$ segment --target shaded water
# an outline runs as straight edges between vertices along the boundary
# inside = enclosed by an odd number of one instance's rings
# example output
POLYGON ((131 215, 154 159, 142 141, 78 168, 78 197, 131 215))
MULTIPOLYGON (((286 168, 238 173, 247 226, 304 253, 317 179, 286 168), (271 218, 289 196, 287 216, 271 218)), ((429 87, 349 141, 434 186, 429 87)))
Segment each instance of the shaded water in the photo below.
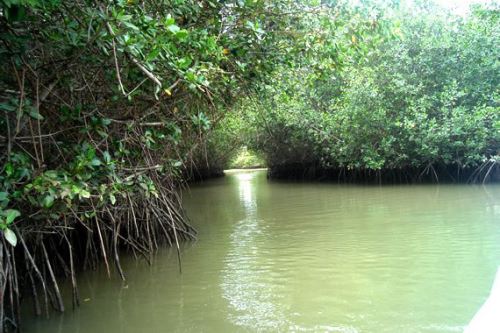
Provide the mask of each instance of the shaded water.
POLYGON ((79 309, 62 315, 52 314, 50 319, 33 319, 29 314, 24 316, 24 329, 28 332, 337 332, 391 333, 461 332, 488 295, 497 268, 500 264, 500 186, 433 185, 411 186, 365 186, 307 183, 267 182, 264 171, 254 172, 236 173, 192 187, 185 195, 185 206, 193 224, 199 230, 199 242, 184 245, 182 251, 182 275, 179 271, 174 250, 163 250, 156 258, 153 266, 124 257, 123 264, 128 280, 124 285, 116 277, 109 281, 104 270, 79 275, 81 298, 86 300, 79 309))

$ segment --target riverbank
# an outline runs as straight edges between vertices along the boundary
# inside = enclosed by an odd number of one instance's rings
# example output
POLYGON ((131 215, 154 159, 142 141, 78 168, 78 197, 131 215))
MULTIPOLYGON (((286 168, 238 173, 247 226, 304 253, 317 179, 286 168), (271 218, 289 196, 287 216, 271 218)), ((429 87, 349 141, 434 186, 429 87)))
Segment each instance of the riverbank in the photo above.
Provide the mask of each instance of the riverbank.
POLYGON ((270 178, 279 179, 302 180, 329 181, 336 181, 342 183, 408 184, 423 183, 495 183, 500 182, 500 164, 496 160, 491 162, 486 162, 475 168, 458 168, 454 166, 438 165, 434 165, 430 164, 426 166, 376 170, 366 169, 330 168, 324 168, 318 163, 311 163, 307 164, 297 163, 292 163, 270 166, 268 170, 268 174, 270 178))

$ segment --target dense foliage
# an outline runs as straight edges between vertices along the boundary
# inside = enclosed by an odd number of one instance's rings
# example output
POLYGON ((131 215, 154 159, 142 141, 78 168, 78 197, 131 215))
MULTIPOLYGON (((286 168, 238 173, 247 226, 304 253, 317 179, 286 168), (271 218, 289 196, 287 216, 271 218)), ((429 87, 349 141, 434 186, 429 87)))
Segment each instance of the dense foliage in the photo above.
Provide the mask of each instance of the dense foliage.
POLYGON ((12 297, 0 299, 0 327, 18 322, 18 296, 22 285, 32 285, 36 313, 42 313, 40 300, 60 311, 65 310, 55 277, 62 273, 70 276, 74 290, 74 304, 78 303, 76 287, 75 267, 93 267, 103 259, 109 274, 111 258, 123 280, 125 275, 120 268, 119 251, 124 247, 146 258, 163 242, 178 246, 180 240, 194 238, 194 231, 186 222, 181 208, 178 189, 184 179, 211 165, 213 144, 228 141, 227 131, 219 138, 216 131, 208 141, 207 136, 242 97, 250 95, 278 64, 289 62, 320 34, 313 32, 301 34, 310 18, 328 17, 328 11, 313 2, 267 1, 116 0, 112 1, 0 0, 0 59, 3 65, 0 71, 0 227, 3 236, 0 242, 0 286, 2 295, 9 293, 12 297))
POLYGON ((325 66, 320 74, 308 68, 298 67, 292 72, 285 70, 278 72, 261 105, 248 107, 256 114, 256 145, 265 151, 272 170, 277 177, 291 171, 294 175, 321 170, 320 174, 341 177, 346 176, 377 180, 384 175, 398 181, 414 181, 424 178, 458 180, 482 180, 494 174, 499 162, 500 133, 498 45, 500 41, 499 10, 478 8, 468 17, 457 17, 428 4, 420 9, 402 7, 386 18, 388 32, 384 41, 373 42, 363 56, 347 60, 342 68, 331 69, 325 66))
POLYGON ((37 314, 42 312, 41 300, 62 312, 64 308, 56 278, 63 273, 72 279, 74 305, 78 303, 75 267, 93 268, 102 259, 109 274, 111 260, 124 280, 118 254, 123 247, 147 259, 162 242, 177 246, 181 240, 195 237, 183 214, 178 192, 185 180, 216 174, 236 160, 240 151, 246 164, 251 156, 241 150, 242 145, 264 153, 273 174, 322 170, 378 176, 388 170, 403 170, 419 177, 427 173, 437 177, 441 167, 457 181, 467 175, 474 179, 486 179, 498 170, 499 157, 498 54, 499 34, 498 9, 478 9, 466 19, 443 13, 427 3, 420 8, 380 7, 377 1, 367 1, 363 7, 349 5, 349 1, 240 0, 236 1, 152 0, 74 1, 52 0, 0 0, 0 184, 0 293, 5 296, 0 301, 0 327, 17 328, 20 287, 31 286, 37 314))

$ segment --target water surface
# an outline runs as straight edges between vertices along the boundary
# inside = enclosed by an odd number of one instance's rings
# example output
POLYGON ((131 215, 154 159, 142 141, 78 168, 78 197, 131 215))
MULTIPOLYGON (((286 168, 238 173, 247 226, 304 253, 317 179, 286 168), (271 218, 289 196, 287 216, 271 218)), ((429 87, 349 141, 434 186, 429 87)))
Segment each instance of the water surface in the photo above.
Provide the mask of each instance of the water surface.
POLYGON ((152 266, 129 257, 122 259, 128 282, 122 284, 116 276, 109 281, 104 270, 84 273, 79 278, 81 298, 86 300, 77 311, 68 310, 64 315, 52 314, 49 319, 33 319, 28 312, 23 319, 25 332, 128 332, 291 332, 418 333, 461 332, 487 297, 500 260, 500 186, 436 185, 361 186, 318 183, 268 182, 263 171, 235 173, 191 187, 184 195, 185 206, 192 223, 199 230, 199 240, 182 247, 182 275, 179 271, 175 252, 167 249, 159 252, 152 266))

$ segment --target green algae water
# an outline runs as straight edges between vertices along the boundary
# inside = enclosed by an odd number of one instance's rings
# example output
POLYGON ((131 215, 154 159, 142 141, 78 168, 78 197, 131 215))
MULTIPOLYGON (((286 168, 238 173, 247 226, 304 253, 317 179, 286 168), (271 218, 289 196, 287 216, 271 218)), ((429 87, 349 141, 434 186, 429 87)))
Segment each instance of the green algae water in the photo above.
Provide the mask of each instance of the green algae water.
POLYGON ((121 260, 128 280, 122 284, 117 275, 108 280, 104 267, 96 272, 85 272, 78 276, 82 305, 74 311, 70 308, 70 289, 66 285, 68 311, 64 314, 51 313, 50 318, 35 318, 28 307, 23 315, 23 331, 51 333, 64 332, 84 333, 109 332, 289 332, 414 333, 462 332, 488 295, 500 260, 500 186, 436 185, 359 186, 322 183, 295 183, 267 181, 265 171, 240 171, 193 187, 184 193, 185 208, 192 224, 199 230, 199 240, 182 246, 182 273, 180 273, 175 251, 166 248, 155 256, 153 266, 126 256, 121 260))

